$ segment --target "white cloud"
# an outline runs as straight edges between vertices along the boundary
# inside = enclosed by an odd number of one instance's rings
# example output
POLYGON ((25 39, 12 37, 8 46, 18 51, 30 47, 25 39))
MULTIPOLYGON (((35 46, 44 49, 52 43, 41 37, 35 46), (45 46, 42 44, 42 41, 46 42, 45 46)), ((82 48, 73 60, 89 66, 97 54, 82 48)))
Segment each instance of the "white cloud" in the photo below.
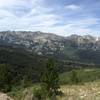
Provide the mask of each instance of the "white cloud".
POLYGON ((45 27, 47 28, 47 29, 57 23, 57 19, 56 21, 57 16, 55 14, 49 13, 48 14, 49 9, 47 10, 46 8, 40 7, 35 7, 33 12, 33 9, 32 12, 31 11, 28 15, 27 13, 26 16, 21 17, 13 15, 13 14, 8 11, 4 10, 2 10, 1 15, 3 18, 4 19, 0 20, 0 27, 1 25, 0 29, 3 30, 3 29, 10 30, 30 30, 34 31, 37 30, 35 31, 41 30, 42 32, 45 27), (40 12, 36 12, 39 10, 40 8, 40 12))
POLYGON ((100 33, 98 30, 95 30, 89 27, 89 26, 93 25, 98 24, 98 20, 100 19, 92 18, 86 18, 88 19, 84 18, 86 19, 77 20, 73 22, 74 21, 71 21, 67 22, 69 21, 65 22, 69 24, 67 24, 58 26, 48 27, 44 29, 46 31, 53 32, 59 35, 68 36, 66 35, 75 34, 84 35, 88 34, 95 35, 99 35, 100 33))
POLYGON ((67 5, 64 7, 68 10, 76 10, 80 9, 80 6, 72 4, 71 5, 67 5))
POLYGON ((84 19, 77 21, 77 24, 86 26, 90 26, 93 25, 98 24, 99 20, 98 18, 84 18, 84 19))
MULTIPOLYGON (((37 2, 37 0, 0 0, 0 8, 3 7, 9 7, 15 5, 27 5, 30 6, 27 4, 35 5, 37 2)), ((40 1, 41 0, 39 0, 39 1, 40 1)))
POLYGON ((8 30, 34 30, 32 31, 38 30, 36 31, 41 30, 41 31, 45 28, 43 27, 49 28, 47 27, 52 27, 53 25, 57 23, 57 17, 59 17, 54 14, 50 13, 48 13, 52 10, 47 8, 46 9, 43 5, 42 7, 43 0, 39 0, 37 3, 37 0, 31 0, 29 1, 33 4, 30 6, 33 6, 31 11, 27 13, 23 16, 22 17, 18 16, 15 15, 15 10, 14 12, 8 11, 10 10, 4 9, 9 6, 10 6, 11 10, 12 9, 11 7, 16 4, 16 5, 19 4, 19 6, 22 5, 27 6, 25 5, 29 6, 29 4, 28 0, 13 0, 13 3, 12 0, 10 1, 9 2, 7 6, 6 3, 7 0, 3 1, 5 2, 2 2, 1 6, 5 8, 0 9, 0 13, 1 11, 0 16, 3 18, 2 21, 0 17, 0 31, 1 30, 5 30, 3 29, 8 30))
POLYGON ((5 18, 8 17, 13 17, 15 16, 11 13, 5 10, 0 9, 0 20, 5 18))
POLYGON ((15 0, 0 0, 0 9, 2 7, 6 7, 11 5, 14 4, 15 0))

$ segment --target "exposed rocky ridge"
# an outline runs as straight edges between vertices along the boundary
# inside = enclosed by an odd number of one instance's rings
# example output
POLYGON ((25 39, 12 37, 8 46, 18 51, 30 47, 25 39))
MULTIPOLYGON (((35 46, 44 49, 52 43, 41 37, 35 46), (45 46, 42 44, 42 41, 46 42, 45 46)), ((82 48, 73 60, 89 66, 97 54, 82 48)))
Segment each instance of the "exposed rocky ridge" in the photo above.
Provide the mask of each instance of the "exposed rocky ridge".
POLYGON ((47 53, 51 54, 57 50, 59 49, 59 51, 61 51, 63 47, 63 37, 61 37, 56 35, 50 34, 39 32, 25 32, 17 31, 19 32, 12 31, 14 32, 8 31, 6 32, 0 32, 0 44, 5 45, 5 44, 10 45, 19 45, 24 47, 30 50, 32 50, 37 53, 40 54, 46 53, 49 54, 47 53))
POLYGON ((81 49, 89 49, 96 50, 100 50, 100 38, 99 37, 95 37, 88 35, 81 36, 77 35, 72 35, 69 37, 67 37, 67 39, 74 42, 75 44, 76 42, 77 47, 81 49))
POLYGON ((99 52, 100 48, 100 40, 99 36, 98 38, 88 35, 81 36, 77 35, 72 35, 67 37, 63 37, 55 35, 55 34, 39 32, 38 30, 38 32, 34 32, 28 31, 29 32, 23 31, 2 31, 4 32, 0 32, 0 44, 3 45, 12 45, 16 46, 14 45, 21 46, 27 48, 27 50, 30 50, 36 52, 36 53, 42 55, 40 54, 45 54, 64 53, 65 47, 69 45, 73 48, 73 47, 79 49, 88 49, 96 51, 98 50, 99 52))
POLYGON ((73 59, 77 59, 79 60, 80 58, 80 56, 81 54, 83 58, 83 55, 82 55, 84 52, 92 55, 86 58, 90 59, 89 58, 89 57, 93 57, 92 53, 93 54, 97 56, 99 55, 97 55, 100 51, 100 38, 95 37, 88 35, 81 36, 79 35, 73 35, 66 37, 59 36, 51 33, 44 33, 39 31, 35 32, 27 31, 2 31, 4 32, 0 32, 0 45, 12 45, 13 47, 17 46, 17 47, 21 46, 20 47, 24 48, 29 51, 34 52, 40 55, 51 55, 55 56, 56 54, 56 57, 60 57, 61 59, 65 57, 68 57, 72 59, 75 58, 73 59))

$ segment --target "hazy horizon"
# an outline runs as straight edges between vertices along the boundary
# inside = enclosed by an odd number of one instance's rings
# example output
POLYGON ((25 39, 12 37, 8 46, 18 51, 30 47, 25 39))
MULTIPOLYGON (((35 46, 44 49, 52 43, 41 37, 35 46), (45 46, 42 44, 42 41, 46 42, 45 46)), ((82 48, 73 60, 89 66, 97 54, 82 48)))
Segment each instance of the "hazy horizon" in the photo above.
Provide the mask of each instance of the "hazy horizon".
POLYGON ((84 35, 88 34, 89 35, 96 36, 100 36, 100 27, 99 29, 100 23, 100 13, 99 15, 100 7, 100 1, 98 0, 58 0, 0 0, 0 31, 9 31, 7 30, 16 31, 40 31, 45 32, 54 33, 61 36, 68 36, 72 34, 84 35))

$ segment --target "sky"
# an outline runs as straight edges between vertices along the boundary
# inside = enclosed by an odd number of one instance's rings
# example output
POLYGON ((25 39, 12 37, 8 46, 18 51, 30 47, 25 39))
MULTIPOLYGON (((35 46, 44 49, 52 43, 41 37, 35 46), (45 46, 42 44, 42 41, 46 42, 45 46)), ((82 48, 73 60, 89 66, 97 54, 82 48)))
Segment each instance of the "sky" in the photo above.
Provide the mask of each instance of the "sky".
POLYGON ((9 30, 14 31, 39 31, 46 32, 55 33, 62 36, 67 36, 73 34, 85 35, 88 34, 96 36, 100 36, 100 0, 0 0, 0 31, 5 31, 9 30))

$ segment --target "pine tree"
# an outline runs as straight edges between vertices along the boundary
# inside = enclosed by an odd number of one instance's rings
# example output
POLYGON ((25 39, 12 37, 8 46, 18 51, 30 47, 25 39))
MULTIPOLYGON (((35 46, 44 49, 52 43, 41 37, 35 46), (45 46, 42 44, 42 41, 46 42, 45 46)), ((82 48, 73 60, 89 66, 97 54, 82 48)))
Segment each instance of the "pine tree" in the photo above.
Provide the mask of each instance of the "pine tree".
POLYGON ((50 97, 56 95, 57 95, 59 88, 60 88, 59 83, 59 76, 57 68, 55 65, 54 61, 51 59, 49 59, 46 65, 45 71, 43 73, 42 71, 41 77, 42 87, 43 85, 48 93, 48 97, 49 95, 50 97))
POLYGON ((78 75, 76 70, 73 70, 72 72, 71 79, 72 83, 77 84, 78 84, 79 80, 78 75))

